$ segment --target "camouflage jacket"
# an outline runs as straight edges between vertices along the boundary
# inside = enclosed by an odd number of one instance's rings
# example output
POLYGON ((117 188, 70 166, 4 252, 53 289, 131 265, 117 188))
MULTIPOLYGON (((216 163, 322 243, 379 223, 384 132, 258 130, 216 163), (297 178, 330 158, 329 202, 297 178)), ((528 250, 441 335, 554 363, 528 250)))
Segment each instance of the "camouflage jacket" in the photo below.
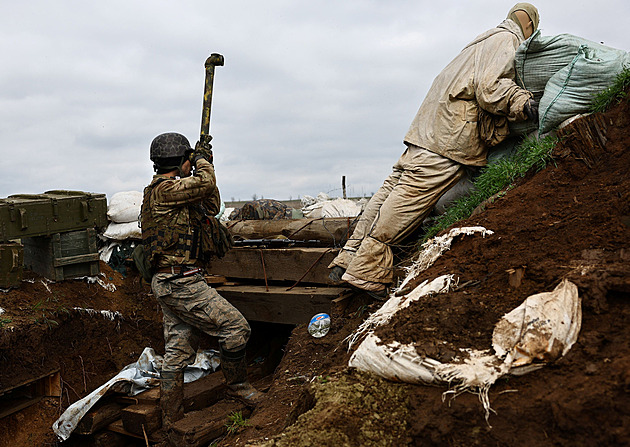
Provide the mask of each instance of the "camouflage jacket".
POLYGON ((198 221, 194 218, 201 206, 205 209, 206 214, 213 215, 219 212, 220 204, 220 197, 213 166, 204 159, 197 161, 197 170, 194 176, 179 179, 163 175, 155 175, 151 183, 145 188, 141 214, 142 237, 146 255, 154 268, 176 265, 192 265, 197 263, 197 259, 192 255, 192 247, 199 232, 198 221))

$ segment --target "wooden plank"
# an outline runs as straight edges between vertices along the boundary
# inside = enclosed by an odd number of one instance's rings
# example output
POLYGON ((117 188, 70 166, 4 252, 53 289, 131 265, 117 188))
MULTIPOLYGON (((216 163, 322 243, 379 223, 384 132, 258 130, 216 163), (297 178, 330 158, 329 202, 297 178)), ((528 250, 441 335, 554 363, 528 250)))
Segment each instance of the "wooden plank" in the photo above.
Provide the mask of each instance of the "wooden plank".
POLYGON ((111 402, 89 411, 81 420, 75 429, 76 433, 84 435, 91 435, 104 428, 121 417, 121 410, 125 407, 121 403, 111 402))
POLYGON ((338 253, 339 249, 306 247, 264 249, 245 247, 231 249, 222 259, 212 260, 206 267, 210 273, 230 278, 276 281, 288 281, 295 282, 299 280, 303 283, 309 283, 328 284, 328 266, 338 253))
POLYGON ((124 430, 137 435, 142 435, 146 432, 147 434, 152 433, 161 428, 162 424, 162 414, 161 409, 158 405, 142 404, 131 405, 123 409, 121 413, 121 418, 124 430))
POLYGON ((229 422, 229 415, 235 412, 241 412, 244 418, 248 418, 251 413, 242 403, 230 400, 224 400, 206 409, 189 413, 181 420, 175 423, 169 437, 169 439, 173 445, 193 447, 206 446, 213 440, 223 435, 227 430, 226 423, 229 422))
POLYGON ((116 401, 127 404, 156 404, 159 402, 160 394, 160 390, 159 386, 158 386, 138 394, 134 396, 128 396, 122 395, 116 396, 116 401))
POLYGON ((89 445, 92 447, 128 447, 129 443, 129 438, 118 433, 115 433, 111 431, 101 431, 93 436, 92 443, 89 445))
POLYGON ((342 246, 351 234, 358 218, 319 218, 317 219, 300 219, 266 220, 251 220, 237 221, 228 223, 228 228, 236 240, 255 239, 264 239, 282 237, 295 240, 318 240, 327 246, 342 246))
POLYGON ((222 372, 217 371, 193 382, 184 385, 184 408, 186 412, 198 410, 212 405, 225 397, 226 386, 222 372))
POLYGON ((54 259, 53 263, 54 267, 59 267, 68 265, 81 263, 99 261, 99 253, 90 253, 88 254, 78 255, 65 257, 54 259))
POLYGON ((238 286, 223 286, 216 289, 218 293, 238 309, 248 320, 287 324, 295 324, 308 323, 313 315, 323 312, 329 313, 331 308, 331 301, 349 289, 340 287, 296 287, 288 291, 286 286, 269 286, 268 290, 264 285, 242 285, 238 286))
MULTIPOLYGON (((140 439, 144 441, 145 439, 144 434, 139 435, 128 431, 124 429, 123 423, 121 419, 115 421, 108 426, 107 429, 113 432, 140 439)), ((152 437, 152 433, 147 431, 147 435, 148 439, 152 442, 157 442, 157 439, 152 437)))
MULTIPOLYGON (((210 374, 195 381, 184 384, 184 393, 183 402, 185 411, 192 411, 207 407, 224 398, 226 387, 222 372, 218 371, 210 374)), ((159 385, 135 396, 117 396, 116 401, 122 403, 132 405, 159 405, 160 393, 159 385)))

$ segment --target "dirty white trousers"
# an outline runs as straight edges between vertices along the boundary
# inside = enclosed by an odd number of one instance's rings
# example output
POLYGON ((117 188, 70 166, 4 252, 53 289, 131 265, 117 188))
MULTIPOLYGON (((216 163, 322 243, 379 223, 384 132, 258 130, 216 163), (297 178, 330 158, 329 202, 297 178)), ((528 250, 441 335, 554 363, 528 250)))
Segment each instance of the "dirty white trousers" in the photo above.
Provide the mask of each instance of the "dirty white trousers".
POLYGON ((393 167, 393 171, 374 196, 370 199, 351 236, 329 267, 339 266, 345 268, 348 274, 365 281, 387 284, 393 282, 393 255, 390 246, 401 242, 420 225, 442 195, 460 180, 465 173, 465 166, 420 147, 410 145, 393 167))

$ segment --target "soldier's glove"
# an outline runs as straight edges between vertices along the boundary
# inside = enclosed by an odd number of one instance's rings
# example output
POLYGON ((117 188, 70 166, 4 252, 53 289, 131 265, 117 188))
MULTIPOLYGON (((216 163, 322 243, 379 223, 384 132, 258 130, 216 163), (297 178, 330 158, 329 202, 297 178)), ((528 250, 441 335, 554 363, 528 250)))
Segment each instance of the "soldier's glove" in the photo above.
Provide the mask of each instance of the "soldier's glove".
POLYGON ((535 102, 534 99, 531 98, 525 103, 524 108, 524 112, 528 118, 530 120, 536 123, 537 123, 539 118, 538 107, 538 103, 535 102))
POLYGON ((213 163, 213 159, 212 146, 210 143, 211 138, 210 136, 206 142, 198 141, 195 146, 195 150, 193 156, 193 162, 196 166, 197 161, 202 158, 207 160, 209 163, 213 163))

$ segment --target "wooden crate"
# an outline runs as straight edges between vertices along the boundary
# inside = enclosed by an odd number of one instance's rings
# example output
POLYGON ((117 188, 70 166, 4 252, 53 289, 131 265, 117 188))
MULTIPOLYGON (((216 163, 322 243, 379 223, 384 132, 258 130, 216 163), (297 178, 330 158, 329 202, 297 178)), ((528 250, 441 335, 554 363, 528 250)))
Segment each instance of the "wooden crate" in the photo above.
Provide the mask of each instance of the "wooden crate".
POLYGON ((0 288, 6 288, 19 286, 23 276, 23 256, 24 252, 22 244, 16 243, 6 243, 4 244, 0 244, 0 288))
POLYGON ((6 242, 27 237, 44 236, 50 236, 54 234, 91 228, 104 228, 108 225, 107 214, 107 202, 105 194, 98 194, 79 191, 48 191, 42 194, 19 194, 0 199, 0 242, 6 242))
POLYGON ((61 233, 56 233, 51 236, 44 236, 21 239, 24 246, 24 266, 33 271, 52 280, 59 281, 66 279, 85 276, 94 276, 99 274, 99 255, 96 244, 96 231, 91 228, 84 230, 61 233))

